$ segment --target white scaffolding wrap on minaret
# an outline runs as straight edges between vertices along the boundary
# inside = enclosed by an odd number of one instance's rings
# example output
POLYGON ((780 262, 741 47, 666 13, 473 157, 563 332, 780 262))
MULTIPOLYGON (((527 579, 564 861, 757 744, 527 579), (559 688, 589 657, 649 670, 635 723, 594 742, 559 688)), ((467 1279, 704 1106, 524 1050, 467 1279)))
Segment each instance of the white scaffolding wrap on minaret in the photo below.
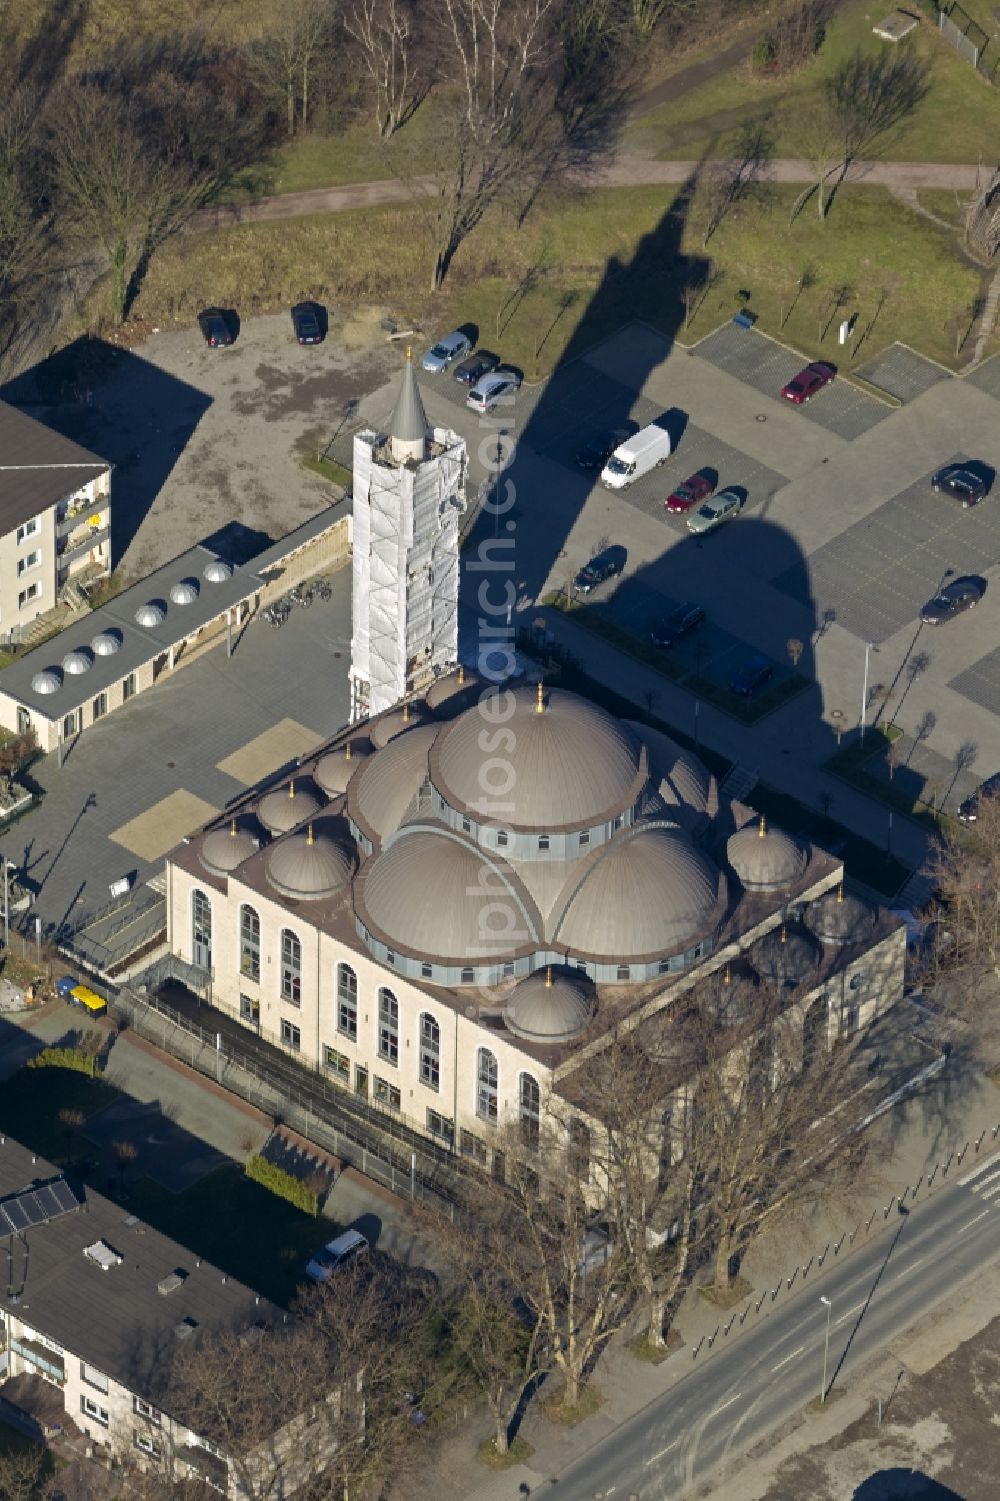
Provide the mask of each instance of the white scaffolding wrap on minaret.
POLYGON ((387 435, 367 429, 355 434, 353 464, 353 567, 351 683, 352 722, 383 711, 422 688, 456 664, 458 636, 459 522, 465 508, 466 444, 453 430, 429 427, 409 355, 400 392, 387 435))

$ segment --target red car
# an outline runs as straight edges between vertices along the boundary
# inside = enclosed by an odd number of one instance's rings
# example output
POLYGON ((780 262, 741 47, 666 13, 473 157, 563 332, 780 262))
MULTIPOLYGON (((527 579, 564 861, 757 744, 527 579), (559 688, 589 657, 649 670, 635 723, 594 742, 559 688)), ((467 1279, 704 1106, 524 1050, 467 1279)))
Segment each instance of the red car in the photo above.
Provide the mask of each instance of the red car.
POLYGON ((715 480, 705 471, 699 471, 691 476, 682 484, 678 486, 665 502, 665 508, 670 512, 683 513, 712 494, 715 488, 715 480))
POLYGON ((781 392, 781 397, 797 405, 807 402, 815 394, 834 379, 837 368, 828 362, 813 362, 805 367, 798 375, 784 386, 781 392))

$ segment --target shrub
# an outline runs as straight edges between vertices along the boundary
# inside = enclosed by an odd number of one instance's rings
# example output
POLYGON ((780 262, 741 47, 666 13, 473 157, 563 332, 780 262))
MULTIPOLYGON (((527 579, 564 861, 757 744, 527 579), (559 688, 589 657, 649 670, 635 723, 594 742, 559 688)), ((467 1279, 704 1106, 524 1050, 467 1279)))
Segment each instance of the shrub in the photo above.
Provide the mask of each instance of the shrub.
POLYGON ((751 60, 752 67, 756 70, 767 68, 772 62, 774 58, 774 50, 770 37, 764 36, 757 39, 752 47, 751 60))
POLYGON ((44 1049, 28 1061, 27 1068, 60 1068, 83 1073, 93 1078, 99 1076, 103 1071, 103 1067, 96 1054, 81 1047, 49 1047, 44 1049))
POLYGON ((259 1154, 255 1154, 248 1159, 245 1165, 245 1175, 272 1193, 285 1199, 308 1215, 315 1217, 318 1213, 318 1197, 316 1192, 305 1183, 259 1154))

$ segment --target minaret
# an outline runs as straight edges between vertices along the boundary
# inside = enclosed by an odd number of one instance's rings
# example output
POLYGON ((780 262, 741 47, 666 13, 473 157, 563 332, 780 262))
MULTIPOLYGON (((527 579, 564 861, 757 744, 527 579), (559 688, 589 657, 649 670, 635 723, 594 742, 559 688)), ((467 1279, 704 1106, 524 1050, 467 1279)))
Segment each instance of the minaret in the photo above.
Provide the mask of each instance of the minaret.
POLYGON ((423 688, 456 663, 458 642, 459 520, 465 508, 466 442, 451 429, 430 428, 409 350, 387 433, 365 428, 354 437, 352 646, 350 673, 352 722, 377 714, 423 688))

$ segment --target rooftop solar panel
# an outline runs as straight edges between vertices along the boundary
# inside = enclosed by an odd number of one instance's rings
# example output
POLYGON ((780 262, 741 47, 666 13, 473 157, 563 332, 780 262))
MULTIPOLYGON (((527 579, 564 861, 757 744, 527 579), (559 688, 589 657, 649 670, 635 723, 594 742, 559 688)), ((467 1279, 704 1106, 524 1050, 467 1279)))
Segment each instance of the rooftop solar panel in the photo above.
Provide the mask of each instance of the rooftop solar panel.
POLYGON ((16 1201, 23 1211, 29 1225, 37 1225, 45 1222, 46 1216, 34 1193, 29 1191, 21 1194, 16 1201))
POLYGON ((0 1205, 0 1222, 5 1233, 11 1231, 18 1232, 24 1229, 28 1222, 23 1210, 16 1199, 11 1199, 0 1205))
POLYGON ((70 1213, 75 1211, 80 1207, 79 1202, 65 1179, 58 1179, 48 1186, 57 1203, 60 1213, 70 1213))
POLYGON ((35 1190, 34 1196, 42 1208, 48 1220, 60 1217, 61 1212, 58 1201, 50 1185, 44 1185, 35 1190))

